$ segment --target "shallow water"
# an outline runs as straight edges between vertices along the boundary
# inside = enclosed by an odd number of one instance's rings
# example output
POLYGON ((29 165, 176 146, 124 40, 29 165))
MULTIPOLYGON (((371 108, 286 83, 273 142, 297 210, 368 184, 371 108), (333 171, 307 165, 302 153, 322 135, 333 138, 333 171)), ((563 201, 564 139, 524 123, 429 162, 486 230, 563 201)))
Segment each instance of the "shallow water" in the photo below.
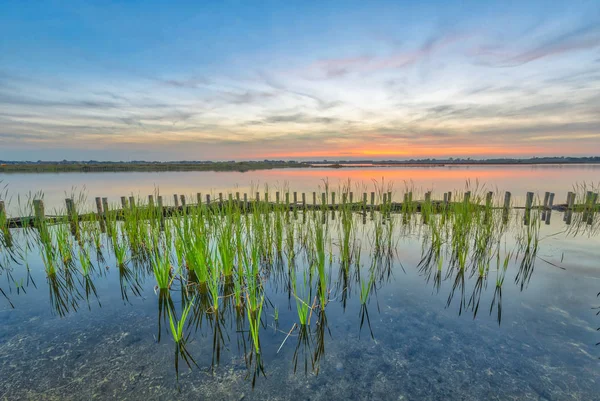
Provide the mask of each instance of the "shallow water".
MULTIPOLYGON (((531 279, 521 288, 519 277, 519 259, 511 261, 503 288, 501 322, 496 308, 489 309, 494 295, 495 272, 482 292, 476 316, 470 301, 477 278, 465 275, 464 296, 459 289, 450 300, 454 277, 443 279, 438 290, 418 267, 426 230, 419 226, 403 235, 398 224, 395 251, 379 259, 376 289, 366 306, 368 320, 363 318, 356 272, 346 276, 341 272, 336 244, 330 270, 332 293, 324 313, 314 313, 307 342, 299 342, 298 330, 284 340, 298 319, 294 298, 290 298, 286 282, 287 258, 272 267, 264 290, 268 297, 260 337, 265 376, 258 375, 253 389, 253 368, 248 368, 244 356, 252 353, 244 317, 238 327, 235 310, 224 305, 219 320, 214 313, 200 314, 198 327, 190 327, 187 349, 199 365, 189 368, 180 360, 178 381, 175 371, 175 346, 164 323, 158 318, 159 304, 152 274, 140 273, 141 295, 134 295, 131 282, 123 284, 111 257, 101 264, 93 279, 97 295, 86 296, 80 280, 62 295, 74 302, 65 308, 55 308, 43 264, 35 248, 27 252, 28 267, 14 264, 3 271, 1 288, 5 290, 14 308, 0 295, 0 399, 220 399, 224 400, 253 399, 392 399, 506 399, 595 400, 600 389, 599 363, 600 319, 592 308, 600 305, 599 237, 596 230, 583 226, 577 234, 563 223, 561 213, 553 212, 551 225, 541 224, 540 247, 531 279), (280 312, 278 322, 274 318, 274 307, 280 312)), ((367 270, 373 257, 364 249, 359 269, 367 270)), ((171 292, 176 308, 180 311, 181 293, 176 287, 171 292)), ((368 243, 370 220, 361 239, 368 243)), ((15 242, 22 241, 22 231, 14 230, 15 242)), ((302 258, 296 259, 298 269, 304 268, 302 258)))

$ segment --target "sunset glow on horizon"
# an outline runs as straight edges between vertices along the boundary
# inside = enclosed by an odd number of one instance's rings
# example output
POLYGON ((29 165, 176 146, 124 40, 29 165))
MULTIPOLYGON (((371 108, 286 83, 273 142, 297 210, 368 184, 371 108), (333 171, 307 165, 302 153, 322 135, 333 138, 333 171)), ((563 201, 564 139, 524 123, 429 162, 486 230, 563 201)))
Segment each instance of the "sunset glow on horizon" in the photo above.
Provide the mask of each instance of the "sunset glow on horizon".
POLYGON ((600 3, 592 1, 571 2, 537 1, 521 3, 489 2, 329 2, 322 4, 302 2, 265 2, 258 4, 227 2, 211 4, 193 2, 171 3, 154 0, 94 4, 86 1, 0 4, 0 55, 0 160, 163 160, 346 159, 485 158, 549 156, 594 156, 600 154, 600 3))

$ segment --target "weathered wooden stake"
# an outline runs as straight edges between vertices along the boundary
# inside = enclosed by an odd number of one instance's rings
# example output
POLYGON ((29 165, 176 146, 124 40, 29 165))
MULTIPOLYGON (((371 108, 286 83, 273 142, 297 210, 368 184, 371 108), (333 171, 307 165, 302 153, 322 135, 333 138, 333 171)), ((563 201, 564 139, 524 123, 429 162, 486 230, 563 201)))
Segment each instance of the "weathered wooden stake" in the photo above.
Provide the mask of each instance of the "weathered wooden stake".
POLYGON ((121 199, 122 209, 124 210, 128 208, 128 203, 127 198, 126 196, 122 196, 121 199))
POLYGON ((313 197, 313 206, 316 206, 317 203, 316 198, 316 192, 314 192, 312 193, 313 197))
POLYGON ((375 192, 371 192, 370 195, 370 204, 373 209, 375 202, 375 192))
POLYGON ((202 195, 201 193, 197 193, 196 195, 197 199, 197 205, 199 208, 202 204, 202 195))
POLYGON ((102 217, 103 215, 103 211, 101 198, 100 197, 96 197, 95 199, 97 211, 98 217, 102 217))
POLYGON ((486 208, 488 208, 488 209, 492 207, 493 196, 493 192, 489 191, 486 196, 486 208))
POLYGON ((206 194, 206 205, 209 206, 210 206, 211 202, 211 198, 210 194, 206 194))
POLYGON ((223 194, 221 193, 219 193, 219 203, 222 204, 223 202, 223 194))
POLYGON ((533 204, 534 193, 532 192, 527 192, 526 197, 526 204, 525 206, 526 210, 530 210, 532 208, 533 204))
POLYGON ((306 197, 304 191, 301 195, 302 203, 302 208, 305 209, 306 205, 306 197))
POLYGON ((174 194, 173 196, 174 200, 174 204, 175 208, 178 208, 179 206, 179 199, 177 194, 174 194))
POLYGON ((544 196, 543 207, 544 210, 547 209, 550 195, 550 192, 545 192, 544 196))
POLYGON ((44 222, 45 218, 45 209, 43 201, 44 200, 38 199, 34 200, 33 201, 34 211, 36 223, 39 224, 44 222))
POLYGON ((183 195, 180 195, 180 200, 181 206, 185 208, 186 204, 186 199, 185 195, 181 194, 183 195))
POLYGON ((105 218, 108 215, 109 209, 108 199, 105 197, 103 197, 102 200, 102 202, 104 214, 105 218))
POLYGON ((349 192, 349 203, 351 203, 352 205, 353 201, 353 192, 349 192))
POLYGON ((466 191, 464 194, 464 204, 467 205, 470 203, 471 193, 470 191, 466 191))
POLYGON ((135 207, 135 198, 134 196, 130 196, 129 199, 129 205, 131 209, 134 209, 135 207))
POLYGON ((510 208, 511 200, 511 192, 507 192, 509 191, 505 192, 504 202, 503 207, 506 211, 507 210, 510 208))
POLYGON ((280 202, 280 195, 279 191, 276 191, 275 195, 276 197, 276 204, 279 204, 280 202))

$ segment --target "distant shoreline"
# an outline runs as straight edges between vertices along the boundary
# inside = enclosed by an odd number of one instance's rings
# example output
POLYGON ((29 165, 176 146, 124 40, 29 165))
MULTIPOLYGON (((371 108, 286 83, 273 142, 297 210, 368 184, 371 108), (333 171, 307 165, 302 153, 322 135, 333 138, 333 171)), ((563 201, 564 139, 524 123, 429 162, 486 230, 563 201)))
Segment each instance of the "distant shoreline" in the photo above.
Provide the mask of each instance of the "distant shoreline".
POLYGON ((44 173, 77 172, 166 172, 204 171, 223 172, 227 171, 242 172, 261 170, 296 168, 336 169, 347 168, 422 168, 480 166, 553 166, 580 165, 600 165, 600 157, 590 157, 588 158, 550 158, 491 160, 423 160, 399 161, 313 161, 307 162, 285 161, 213 162, 67 162, 0 162, 0 173, 44 173))

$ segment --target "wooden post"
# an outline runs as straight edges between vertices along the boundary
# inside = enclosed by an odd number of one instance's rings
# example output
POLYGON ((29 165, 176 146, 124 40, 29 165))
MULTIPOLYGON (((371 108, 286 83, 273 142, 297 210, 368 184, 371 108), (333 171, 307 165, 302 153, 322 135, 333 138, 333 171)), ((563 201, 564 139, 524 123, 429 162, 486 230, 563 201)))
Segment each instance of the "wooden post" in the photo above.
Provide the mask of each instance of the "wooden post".
POLYGON ((243 203, 245 209, 248 205, 248 197, 247 193, 244 193, 243 196, 243 203))
POLYGON ((375 201, 375 192, 371 192, 370 195, 370 203, 372 208, 374 207, 375 201))
POLYGON ((97 212, 99 218, 103 216, 103 211, 101 198, 100 197, 96 197, 95 200, 96 204, 97 212))
POLYGON ((174 194, 173 196, 174 200, 174 204, 175 208, 178 208, 179 206, 179 199, 177 194, 174 194))
POLYGON ((268 192, 265 192, 264 199, 265 197, 265 202, 267 203, 269 202, 269 198, 268 194, 269 196, 268 192))
POLYGON ((197 205, 199 208, 202 204, 202 194, 200 193, 198 193, 196 194, 197 198, 197 205))
POLYGON ((332 202, 332 206, 335 210, 336 201, 335 192, 332 191, 331 196, 332 202))
POLYGON ((393 192, 389 191, 387 193, 387 199, 389 204, 391 205, 392 201, 392 193, 393 192))
POLYGON ((126 195, 121 197, 121 202, 123 211, 125 211, 128 207, 128 203, 126 195))
POLYGON ((297 192, 294 191, 293 194, 293 201, 294 205, 296 205, 298 201, 297 200, 297 192))
POLYGON ((348 194, 344 192, 342 195, 342 204, 345 205, 347 204, 347 198, 348 194))
POLYGON ((104 214, 105 218, 108 215, 109 209, 108 199, 105 197, 103 197, 102 200, 102 202, 104 214))
POLYGON ((5 202, 1 200, 0 201, 0 221, 4 221, 7 220, 6 215, 5 202))
POLYGON ((527 192, 526 197, 526 204, 525 206, 526 210, 530 210, 531 209, 533 205, 533 201, 534 193, 532 192, 527 192))
POLYGON ((285 202, 286 206, 289 206, 289 192, 286 192, 285 195, 285 202))
POLYGON ((221 193, 219 193, 219 203, 222 204, 223 202, 223 194, 221 193))
POLYGON ((185 195, 181 194, 183 195, 180 195, 180 200, 181 206, 185 208, 186 204, 186 200, 185 195))
POLYGON ((449 204, 452 200, 452 193, 450 190, 447 194, 447 201, 449 204))
POLYGON ((260 202, 260 192, 256 192, 256 202, 260 202))
POLYGON ((312 193, 313 197, 313 206, 316 206, 317 202, 316 201, 316 192, 314 192, 312 193))
POLYGON ((45 209, 44 205, 43 200, 39 199, 35 199, 37 200, 33 200, 34 211, 36 224, 40 224, 44 222, 45 218, 45 209))
POLYGON ((364 211, 366 211, 367 201, 367 193, 365 193, 367 192, 363 193, 363 204, 362 206, 364 211))
POLYGON ((547 208, 549 209, 543 213, 545 213, 545 218, 544 220, 546 225, 549 225, 551 221, 552 211, 553 204, 555 195, 554 193, 550 193, 548 199, 547 208))
POLYGON ((503 222, 505 225, 508 221, 510 207, 511 201, 511 193, 507 191, 505 194, 503 208, 503 222))
POLYGON ((233 201, 233 197, 232 193, 229 193, 228 196, 228 201, 229 205, 231 205, 233 201))
POLYGON ((509 191, 505 192, 504 202, 503 207, 506 211, 507 210, 510 208, 511 200, 511 192, 507 192, 509 191))
POLYGON ((353 202, 353 192, 351 192, 353 191, 349 192, 349 203, 352 204, 353 202))
POLYGON ((75 211, 74 202, 72 198, 66 198, 65 201, 67 211, 67 215, 69 219, 70 220, 74 219, 75 215, 75 211))
POLYGON ((130 196, 129 199, 129 205, 131 209, 134 209, 135 207, 135 198, 134 196, 130 196))
POLYGON ((325 208, 327 202, 326 197, 326 193, 322 193, 322 207, 325 208))
POLYGON ((206 194, 206 205, 209 206, 210 206, 211 200, 210 194, 206 194))
POLYGON ((545 210, 547 209, 550 195, 550 192, 545 192, 543 203, 543 209, 545 210))
POLYGON ((280 195, 279 191, 276 191, 275 196, 276 194, 276 204, 279 204, 280 202, 280 195))
POLYGON ((425 201, 426 203, 430 203, 431 201, 431 191, 429 191, 425 193, 425 201))
POLYGON ((464 204, 467 205, 470 203, 471 193, 470 191, 466 191, 464 194, 464 204))
POLYGON ((382 206, 384 206, 384 208, 387 204, 387 193, 383 193, 382 206))
POLYGON ((301 195, 302 204, 302 208, 305 209, 306 205, 306 197, 304 191, 301 195))
POLYGON ((153 209, 154 207, 154 199, 153 195, 149 195, 148 198, 148 204, 149 208, 153 209))
POLYGON ((488 209, 492 207, 493 196, 493 192, 491 191, 489 191, 486 196, 486 208, 488 208, 488 209))
POLYGON ((570 198, 568 202, 568 208, 572 210, 573 209, 574 209, 575 202, 576 198, 576 194, 572 192, 570 192, 570 198))
POLYGON ((443 198, 443 203, 446 204, 448 203, 448 193, 445 192, 443 198))
POLYGON ((239 205, 240 199, 240 193, 238 192, 236 192, 236 200, 239 205))

